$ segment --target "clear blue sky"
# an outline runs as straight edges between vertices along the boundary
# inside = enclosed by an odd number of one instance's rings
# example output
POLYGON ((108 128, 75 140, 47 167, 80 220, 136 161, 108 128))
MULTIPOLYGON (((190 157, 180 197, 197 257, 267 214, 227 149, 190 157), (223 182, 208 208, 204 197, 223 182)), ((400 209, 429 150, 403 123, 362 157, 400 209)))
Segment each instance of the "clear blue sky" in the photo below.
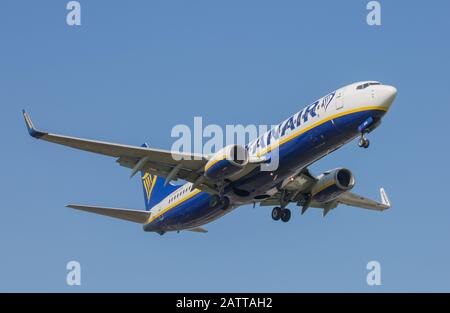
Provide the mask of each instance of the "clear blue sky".
POLYGON ((382 1, 382 27, 369 27, 366 23, 366 1, 209 1, 82 1, 82 27, 68 27, 65 22, 67 1, 34 1, 10 0, 0 2, 0 121, 2 137, 0 171, 1 208, 0 229, 0 291, 415 291, 450 291, 450 208, 448 204, 448 117, 450 113, 449 78, 450 66, 449 1, 382 1), (271 124, 279 122, 315 99, 342 85, 365 79, 382 81, 396 86, 400 94, 380 128, 370 135, 371 147, 364 151, 352 143, 313 166, 314 173, 341 166, 350 168, 357 178, 356 192, 376 199, 381 185, 388 191, 393 207, 389 212, 379 213, 346 207, 337 208, 323 219, 319 210, 311 210, 301 217, 297 210, 288 224, 272 222, 269 208, 243 207, 207 226, 209 234, 172 233, 161 236, 143 232, 139 225, 75 211, 63 207, 70 202, 143 209, 144 205, 139 178, 129 179, 129 171, 117 165, 113 159, 34 140, 27 134, 20 110, 25 107, 39 127, 52 132, 137 145, 147 140, 153 147, 169 149, 171 145, 170 131, 176 123, 192 124, 194 116, 203 116, 204 123, 229 124, 271 124), (366 263, 372 260, 380 261, 382 268, 382 287, 369 287, 366 283, 366 263), (82 286, 67 287, 65 264, 71 260, 80 261, 82 269, 82 286))

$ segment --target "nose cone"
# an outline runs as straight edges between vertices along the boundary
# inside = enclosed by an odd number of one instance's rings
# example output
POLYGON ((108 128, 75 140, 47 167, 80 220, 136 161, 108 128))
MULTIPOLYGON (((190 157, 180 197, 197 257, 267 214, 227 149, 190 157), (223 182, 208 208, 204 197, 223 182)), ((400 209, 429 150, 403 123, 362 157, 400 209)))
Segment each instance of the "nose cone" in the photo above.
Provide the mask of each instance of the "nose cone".
POLYGON ((395 99, 397 94, 397 90, 395 87, 387 85, 379 85, 375 92, 375 96, 379 106, 386 107, 384 108, 389 109, 395 99))

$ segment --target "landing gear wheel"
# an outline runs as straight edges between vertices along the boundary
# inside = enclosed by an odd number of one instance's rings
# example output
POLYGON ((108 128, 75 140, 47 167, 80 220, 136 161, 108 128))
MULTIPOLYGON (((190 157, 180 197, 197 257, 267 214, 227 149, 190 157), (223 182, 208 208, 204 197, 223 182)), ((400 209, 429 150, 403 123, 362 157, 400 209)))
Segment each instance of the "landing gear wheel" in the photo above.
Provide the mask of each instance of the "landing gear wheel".
POLYGON ((228 197, 223 197, 220 201, 220 206, 221 210, 225 210, 224 211, 228 209, 229 207, 230 201, 228 197))
POLYGON ((369 147, 370 143, 369 139, 365 138, 366 137, 361 137, 358 142, 358 146, 366 149, 367 148, 369 147))
POLYGON ((213 196, 212 196, 209 204, 211 208, 214 208, 218 206, 221 200, 219 196, 215 195, 213 196))
POLYGON ((230 202, 228 198, 229 197, 221 197, 217 195, 213 195, 215 196, 212 196, 209 202, 210 209, 211 208, 215 208, 213 209, 219 208, 223 210, 227 210, 229 208, 229 204, 230 202))
POLYGON ((288 222, 290 220, 291 216, 291 211, 288 209, 282 209, 281 214, 281 220, 284 222, 288 222))
POLYGON ((279 219, 282 218, 282 209, 279 207, 275 207, 272 211, 272 219, 275 221, 281 220, 279 219))

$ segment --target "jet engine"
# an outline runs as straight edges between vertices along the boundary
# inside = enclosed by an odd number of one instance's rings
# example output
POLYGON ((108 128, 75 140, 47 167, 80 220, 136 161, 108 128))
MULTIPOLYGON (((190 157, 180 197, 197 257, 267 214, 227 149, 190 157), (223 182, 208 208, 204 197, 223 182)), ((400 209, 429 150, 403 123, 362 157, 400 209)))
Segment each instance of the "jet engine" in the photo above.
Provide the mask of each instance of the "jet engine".
POLYGON ((338 168, 324 173, 318 177, 318 180, 315 184, 312 189, 311 194, 314 200, 318 202, 327 202, 335 199, 344 192, 350 190, 354 187, 355 181, 354 177, 349 169, 342 168, 338 168))
POLYGON ((230 177, 238 173, 244 169, 248 162, 248 154, 247 150, 243 147, 239 145, 230 145, 225 147, 219 151, 209 160, 205 166, 204 175, 209 179, 216 181, 222 180, 226 178, 230 177))

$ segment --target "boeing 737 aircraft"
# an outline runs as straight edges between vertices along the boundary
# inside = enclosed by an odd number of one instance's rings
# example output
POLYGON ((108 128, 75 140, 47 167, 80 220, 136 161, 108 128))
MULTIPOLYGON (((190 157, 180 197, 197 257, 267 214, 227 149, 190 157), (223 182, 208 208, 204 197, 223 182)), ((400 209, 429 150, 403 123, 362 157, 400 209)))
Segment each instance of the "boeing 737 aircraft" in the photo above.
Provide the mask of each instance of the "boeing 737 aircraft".
POLYGON ((390 208, 390 203, 384 189, 380 189, 381 202, 370 200, 351 192, 356 180, 349 169, 338 168, 314 177, 308 170, 308 166, 359 136, 358 146, 368 148, 367 134, 377 128, 396 97, 397 89, 372 80, 349 85, 332 92, 293 115, 246 145, 229 145, 212 155, 189 154, 150 148, 145 144, 141 147, 117 144, 58 135, 38 130, 34 127, 28 115, 23 111, 29 134, 35 138, 75 148, 116 158, 116 162, 131 169, 131 177, 140 171, 145 200, 146 211, 73 204, 68 207, 143 224, 143 230, 162 234, 169 231, 188 230, 198 232, 207 232, 201 226, 214 220, 245 204, 258 204, 262 206, 274 206, 272 213, 273 220, 290 221, 291 212, 287 207, 291 202, 300 207, 302 215, 309 207, 323 209, 323 216, 340 204, 380 211, 390 208), (267 167, 276 158, 279 166, 269 171, 267 167), (184 185, 175 185, 171 182, 178 179, 186 181, 184 185))

